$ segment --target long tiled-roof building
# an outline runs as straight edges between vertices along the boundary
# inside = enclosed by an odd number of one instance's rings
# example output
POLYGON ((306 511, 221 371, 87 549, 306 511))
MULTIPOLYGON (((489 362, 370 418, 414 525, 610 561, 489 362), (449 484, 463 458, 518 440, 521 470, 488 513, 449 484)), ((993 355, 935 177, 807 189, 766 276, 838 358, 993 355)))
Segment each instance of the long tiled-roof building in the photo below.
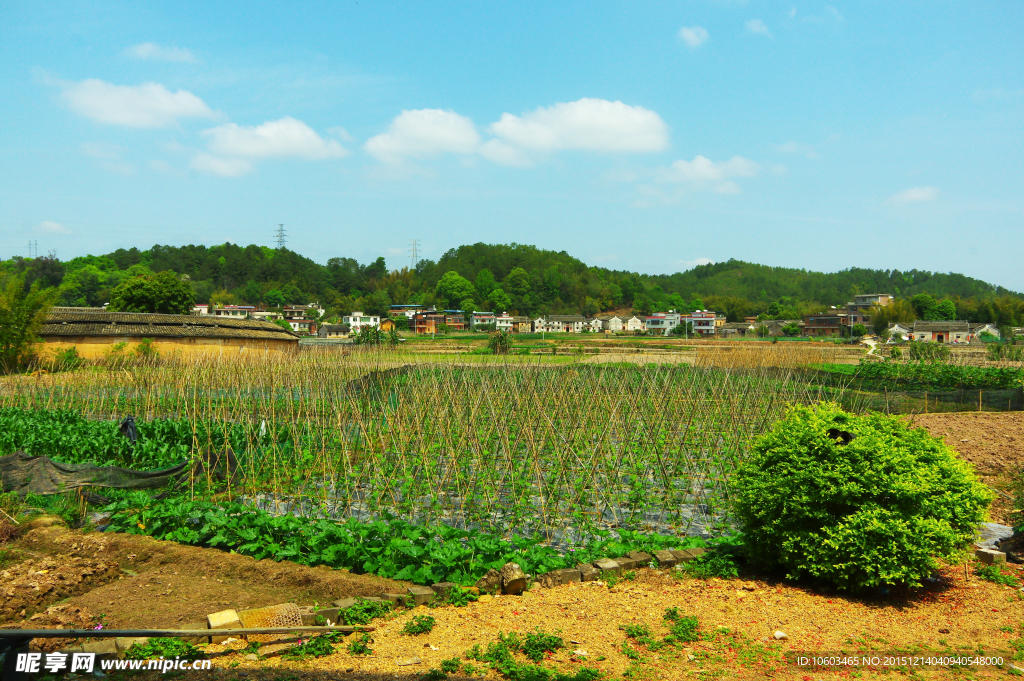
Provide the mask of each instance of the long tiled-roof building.
POLYGON ((125 343, 125 349, 130 350, 144 339, 150 339, 160 353, 236 352, 246 349, 293 351, 298 348, 298 335, 271 322, 210 316, 176 315, 141 313, 84 311, 54 311, 48 314, 39 334, 48 349, 61 350, 74 346, 81 357, 90 358, 104 356, 114 344, 125 343))

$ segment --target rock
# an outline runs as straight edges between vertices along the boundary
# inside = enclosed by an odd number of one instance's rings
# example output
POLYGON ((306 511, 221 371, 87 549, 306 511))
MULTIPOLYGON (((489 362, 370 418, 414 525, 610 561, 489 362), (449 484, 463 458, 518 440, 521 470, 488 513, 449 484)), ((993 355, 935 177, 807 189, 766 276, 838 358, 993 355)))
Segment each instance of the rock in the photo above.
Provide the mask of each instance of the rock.
POLYGON ((324 608, 313 611, 312 608, 303 611, 301 615, 303 626, 326 626, 326 624, 317 624, 317 616, 322 617, 333 625, 338 623, 339 618, 340 608, 334 607, 324 608))
POLYGON ((407 594, 387 593, 382 596, 384 600, 392 602, 399 606, 404 606, 408 598, 407 594))
POLYGON ((581 574, 581 581, 584 582, 596 581, 600 575, 600 571, 591 564, 579 564, 577 567, 581 574))
POLYGON ((148 642, 149 639, 145 637, 119 637, 114 640, 118 656, 119 657, 123 658, 130 647, 135 644, 143 645, 148 642))
MULTIPOLYGON (((236 611, 232 609, 228 609, 207 615, 207 629, 236 629, 242 627, 240 620, 236 611)), ((226 640, 227 637, 221 636, 211 636, 211 643, 220 643, 226 640)))
POLYGON ((995 523, 982 523, 979 527, 979 539, 975 543, 976 547, 984 549, 996 549, 999 543, 1013 537, 1014 533, 1013 527, 1008 526, 995 523))
POLYGON ((431 586, 431 588, 440 598, 445 599, 451 590, 457 586, 454 582, 447 582, 436 583, 431 586))
POLYGON ((672 552, 667 550, 654 551, 654 556, 661 568, 670 568, 674 566, 678 563, 678 559, 674 556, 672 552))
POLYGON ((412 586, 408 588, 409 596, 415 605, 425 605, 433 601, 436 595, 432 588, 421 586, 412 586))
POLYGON ((501 578, 500 574, 497 570, 491 569, 474 584, 481 592, 494 593, 500 590, 501 582, 501 578))
POLYGON ((622 571, 631 570, 635 569, 638 565, 637 561, 627 556, 625 557, 616 558, 615 562, 619 564, 619 566, 622 571))
POLYGON ((356 604, 356 598, 342 598, 332 602, 332 606, 341 609, 345 609, 351 607, 356 604))
POLYGON ((594 566, 599 570, 602 575, 609 573, 618 575, 621 571, 620 564, 611 559, 603 558, 594 562, 594 566))
POLYGON ((487 594, 483 594, 478 598, 477 602, 481 603, 485 603, 489 602, 494 599, 491 595, 487 594))
POLYGON ((384 601, 384 599, 380 597, 372 596, 361 596, 357 598, 357 600, 380 603, 384 601))
POLYGON ((581 582, 581 571, 577 569, 571 569, 567 568, 559 571, 560 575, 560 580, 562 584, 566 584, 574 582, 581 582))
POLYGON ((632 560, 636 561, 638 567, 648 567, 653 558, 652 555, 645 552, 633 551, 627 554, 632 560))
POLYGON ((539 577, 536 583, 538 583, 545 588, 552 588, 561 585, 561 574, 557 571, 553 571, 544 574, 539 577))
POLYGON ((787 634, 779 630, 778 630, 774 632, 774 638, 777 640, 788 640, 788 638, 787 634))
POLYGON ((98 655, 104 655, 117 656, 118 652, 116 643, 114 639, 103 639, 101 640, 88 642, 82 645, 82 651, 88 653, 94 653, 98 655))
POLYGON ((991 565, 1001 563, 1006 563, 1006 553, 992 549, 986 549, 980 548, 975 551, 975 556, 982 562, 991 565))
POLYGON ((422 662, 420 658, 416 656, 412 656, 414 657, 403 659, 397 659, 395 663, 399 666, 407 666, 416 664, 420 664, 422 662))
POLYGON ((249 653, 244 656, 244 660, 253 662, 259 660, 259 656, 257 654, 253 653, 249 653))
POLYGON ((520 594, 525 590, 527 583, 527 577, 521 568, 517 563, 506 563, 499 571, 503 593, 514 595, 520 594))

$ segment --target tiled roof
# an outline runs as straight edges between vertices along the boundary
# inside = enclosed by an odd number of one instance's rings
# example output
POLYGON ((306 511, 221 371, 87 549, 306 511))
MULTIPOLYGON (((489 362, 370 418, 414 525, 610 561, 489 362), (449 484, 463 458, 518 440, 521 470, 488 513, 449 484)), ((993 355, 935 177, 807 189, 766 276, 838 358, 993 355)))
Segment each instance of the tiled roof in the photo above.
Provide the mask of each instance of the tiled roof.
POLYGON ((919 321, 914 322, 913 329, 915 333, 920 332, 969 332, 969 324, 966 320, 946 321, 919 321))
POLYGON ((585 318, 581 315, 573 315, 550 315, 548 318, 549 321, 566 322, 586 322, 585 318))
POLYGON ((78 336, 137 337, 180 337, 235 338, 296 341, 298 335, 271 322, 258 320, 234 319, 225 317, 113 312, 51 312, 46 318, 39 335, 43 337, 78 336))

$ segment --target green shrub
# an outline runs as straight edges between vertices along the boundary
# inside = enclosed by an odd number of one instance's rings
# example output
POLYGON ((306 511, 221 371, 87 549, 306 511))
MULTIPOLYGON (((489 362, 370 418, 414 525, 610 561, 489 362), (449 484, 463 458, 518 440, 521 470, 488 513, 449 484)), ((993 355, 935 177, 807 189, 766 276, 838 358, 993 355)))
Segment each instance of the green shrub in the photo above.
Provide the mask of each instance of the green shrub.
POLYGON ((135 643, 125 652, 125 657, 129 659, 154 659, 162 657, 170 658, 179 657, 190 659, 196 659, 205 657, 204 653, 193 644, 176 638, 151 638, 144 644, 135 643))
POLYGON ((426 615, 416 615, 413 619, 407 622, 402 629, 402 633, 409 635, 416 635, 431 632, 437 621, 433 617, 426 615))
POLYGON ((1007 586, 1015 587, 1019 586, 1019 582, 1013 575, 1003 573, 998 565, 981 565, 976 570, 976 574, 984 580, 1007 586))
POLYGON ((812 407, 795 405, 771 430, 754 441, 750 457, 738 467, 734 480, 735 509, 743 526, 749 561, 761 568, 785 570, 789 578, 814 578, 853 591, 884 585, 917 585, 939 567, 937 558, 950 558, 972 541, 992 495, 947 445, 924 430, 911 428, 902 418, 874 413, 858 417, 842 411, 837 404, 826 403, 812 407), (854 438, 844 445, 843 432, 854 438))

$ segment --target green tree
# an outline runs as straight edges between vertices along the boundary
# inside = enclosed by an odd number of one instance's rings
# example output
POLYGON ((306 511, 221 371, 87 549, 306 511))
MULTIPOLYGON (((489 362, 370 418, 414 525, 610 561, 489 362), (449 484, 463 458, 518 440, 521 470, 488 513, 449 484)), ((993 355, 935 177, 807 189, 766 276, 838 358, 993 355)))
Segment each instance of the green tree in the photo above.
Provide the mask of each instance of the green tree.
POLYGON ((529 279, 529 275, 526 270, 520 267, 514 267, 506 278, 503 288, 511 294, 515 296, 524 296, 531 291, 531 287, 529 279))
POLYGON ((853 326, 852 331, 852 335, 855 337, 860 337, 865 335, 867 331, 865 325, 858 323, 853 326))
POLYGON ((466 299, 471 299, 475 293, 475 288, 471 282, 454 271, 448 271, 443 276, 436 286, 436 291, 437 295, 446 301, 449 308, 453 308, 466 299))
POLYGON ((789 337, 794 337, 799 336, 801 330, 799 325, 796 321, 791 323, 783 326, 782 331, 783 335, 789 337))
POLYGON ((911 298, 910 303, 914 310, 915 314, 918 319, 929 319, 933 309, 938 305, 935 300, 931 295, 922 293, 916 295, 911 298))
POLYGON ((241 292, 242 298, 248 303, 254 305, 258 304, 260 302, 261 292, 259 284, 254 281, 249 280, 241 292))
POLYGON ((954 301, 948 299, 944 299, 937 304, 933 309, 933 314, 940 320, 955 320, 957 316, 957 311, 954 301))
POLYGON ((143 312, 188 315, 195 302, 196 294, 192 287, 178 275, 171 271, 164 271, 150 277, 135 277, 124 282, 114 289, 110 305, 111 310, 130 312, 143 312))
POLYGON ((911 324, 916 318, 916 312, 911 302, 903 299, 897 299, 884 306, 873 306, 869 312, 871 318, 872 326, 877 334, 888 328, 890 323, 911 324))
POLYGON ((496 288, 492 290, 487 299, 490 303, 493 311, 497 312, 504 311, 508 311, 512 306, 512 301, 502 288, 496 288))
POLYGON ((38 333, 48 311, 56 298, 57 293, 55 289, 42 289, 37 280, 26 292, 24 275, 9 277, 0 293, 0 371, 7 373, 13 372, 30 361, 34 354, 34 345, 38 340, 38 333))
POLYGON ((487 299, 491 293, 497 286, 495 278, 492 272, 489 269, 485 268, 478 272, 474 283, 480 299, 487 299))
POLYGON ((294 334, 294 330, 289 322, 283 319, 276 319, 272 322, 285 330, 292 331, 294 334))
POLYGON ((462 300, 459 304, 459 308, 467 313, 475 311, 476 307, 476 302, 471 298, 467 298, 462 300))
POLYGON ((279 308, 285 306, 285 296, 278 288, 272 288, 262 297, 267 306, 279 308))
POLYGON ((283 287, 281 291, 285 301, 285 304, 292 305, 300 305, 308 302, 307 297, 294 283, 288 283, 283 287))
POLYGON ((365 310, 368 314, 378 316, 384 317, 388 315, 392 302, 386 290, 379 290, 371 294, 365 298, 365 310))

